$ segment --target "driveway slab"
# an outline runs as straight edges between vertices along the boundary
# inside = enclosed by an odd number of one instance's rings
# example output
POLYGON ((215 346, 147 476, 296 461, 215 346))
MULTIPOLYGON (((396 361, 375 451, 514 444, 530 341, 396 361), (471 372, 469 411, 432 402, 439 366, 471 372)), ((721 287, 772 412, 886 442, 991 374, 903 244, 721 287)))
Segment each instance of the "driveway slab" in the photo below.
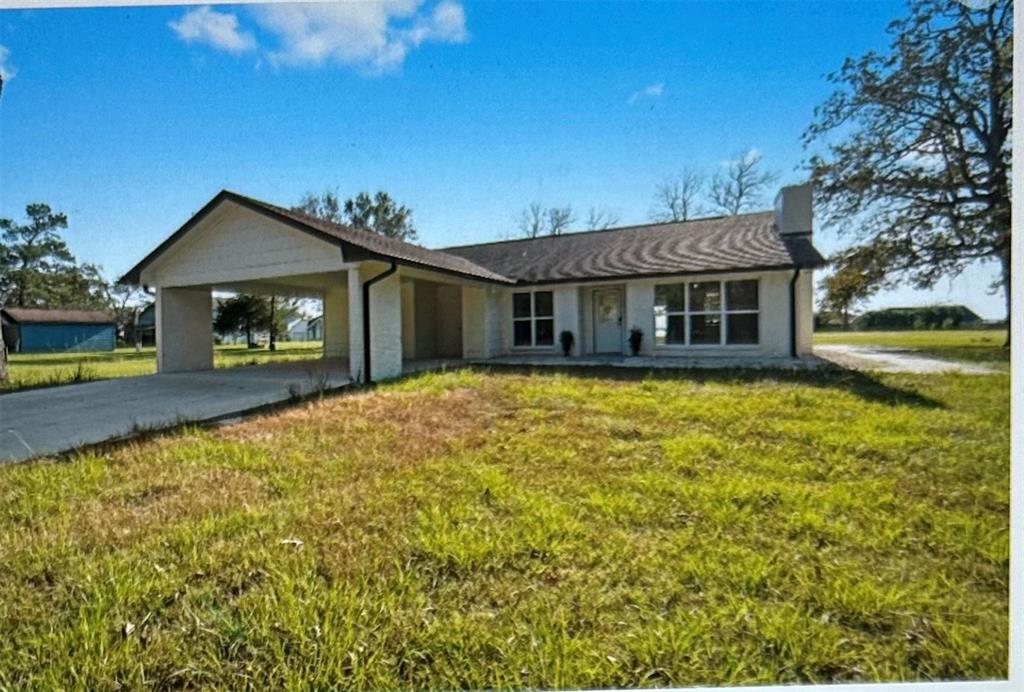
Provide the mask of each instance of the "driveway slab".
POLYGON ((322 391, 335 390, 352 383, 343 360, 319 359, 192 372, 145 375, 0 394, 0 461, 19 461, 34 457, 61 453, 83 445, 107 441, 142 431, 168 427, 179 423, 207 421, 240 414, 250 410, 322 391))
POLYGON ((814 351, 816 355, 844 367, 863 370, 874 370, 883 372, 926 373, 958 372, 969 374, 991 374, 999 371, 982 364, 959 361, 952 361, 920 355, 909 349, 894 347, 867 345, 827 344, 814 346, 814 351))

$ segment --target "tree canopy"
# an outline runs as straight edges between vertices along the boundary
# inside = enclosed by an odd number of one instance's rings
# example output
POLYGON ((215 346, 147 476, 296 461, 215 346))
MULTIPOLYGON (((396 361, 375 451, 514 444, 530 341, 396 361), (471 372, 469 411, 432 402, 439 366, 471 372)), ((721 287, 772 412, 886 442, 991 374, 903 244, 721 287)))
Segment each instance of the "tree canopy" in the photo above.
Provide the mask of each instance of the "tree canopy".
POLYGON ((356 228, 407 241, 416 241, 417 233, 412 221, 412 212, 408 207, 398 204, 387 192, 379 191, 372 196, 367 192, 361 192, 341 203, 337 193, 328 190, 321 194, 307 193, 293 209, 331 222, 347 224, 356 228))
POLYGON ((844 271, 844 260, 855 260, 863 268, 926 289, 944 277, 954 277, 975 261, 998 261, 1002 271, 994 286, 1004 288, 1009 316, 1010 244, 1010 195, 1012 108, 1012 0, 972 3, 949 0, 911 0, 908 16, 890 23, 891 45, 886 53, 869 52, 858 58, 849 58, 830 78, 837 90, 816 110, 815 119, 804 135, 806 147, 825 147, 809 159, 823 221, 853 240, 855 251, 838 258, 837 271, 844 271))
POLYGON ((276 340, 276 336, 285 331, 287 321, 299 313, 297 301, 276 297, 245 294, 238 295, 218 301, 215 310, 213 326, 215 332, 220 335, 245 334, 248 347, 255 346, 255 332, 267 332, 270 336, 272 345, 276 340))
POLYGON ((33 203, 26 206, 27 223, 19 224, 11 219, 0 219, 0 230, 3 242, 0 246, 0 304, 17 307, 103 309, 109 307, 108 286, 98 266, 88 263, 78 263, 59 232, 69 226, 66 214, 53 211, 48 204, 33 203))

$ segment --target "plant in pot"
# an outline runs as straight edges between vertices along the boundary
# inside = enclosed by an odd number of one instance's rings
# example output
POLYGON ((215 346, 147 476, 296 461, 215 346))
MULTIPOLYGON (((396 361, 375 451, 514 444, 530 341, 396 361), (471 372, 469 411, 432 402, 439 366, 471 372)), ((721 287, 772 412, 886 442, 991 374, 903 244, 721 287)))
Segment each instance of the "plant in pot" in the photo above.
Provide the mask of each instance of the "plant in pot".
POLYGON ((630 349, 633 356, 639 355, 643 338, 643 331, 637 327, 631 327, 628 340, 630 349))
POLYGON ((563 354, 567 357, 570 356, 575 343, 574 334, 568 330, 560 332, 560 342, 563 354))

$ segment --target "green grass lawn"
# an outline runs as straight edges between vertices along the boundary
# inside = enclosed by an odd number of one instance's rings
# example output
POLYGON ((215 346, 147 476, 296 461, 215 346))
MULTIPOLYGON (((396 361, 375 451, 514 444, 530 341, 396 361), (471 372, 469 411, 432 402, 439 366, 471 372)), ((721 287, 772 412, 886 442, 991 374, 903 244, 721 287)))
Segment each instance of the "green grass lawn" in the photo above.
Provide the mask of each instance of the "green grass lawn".
MULTIPOLYGON (((134 348, 119 348, 112 352, 80 352, 9 354, 9 381, 0 383, 0 390, 70 383, 91 380, 156 373, 156 354, 154 346, 136 352, 134 348)), ((215 367, 228 367, 266 362, 294 360, 320 357, 322 350, 322 342, 286 342, 278 345, 277 351, 271 352, 265 348, 249 349, 244 345, 223 345, 214 347, 215 367)))
POLYGON ((936 330, 928 331, 848 332, 819 332, 814 335, 815 344, 831 344, 835 343, 886 346, 910 349, 921 354, 950 360, 962 360, 996 365, 1003 364, 1008 367, 1010 355, 1010 350, 1003 347, 1006 337, 1005 330, 936 330))
POLYGON ((0 687, 408 688, 581 687, 761 682, 1004 678, 1007 670, 1009 375, 860 375, 849 373, 691 373, 631 379, 622 373, 580 370, 573 374, 461 370, 417 376, 215 429, 186 429, 70 460, 0 467, 0 687))

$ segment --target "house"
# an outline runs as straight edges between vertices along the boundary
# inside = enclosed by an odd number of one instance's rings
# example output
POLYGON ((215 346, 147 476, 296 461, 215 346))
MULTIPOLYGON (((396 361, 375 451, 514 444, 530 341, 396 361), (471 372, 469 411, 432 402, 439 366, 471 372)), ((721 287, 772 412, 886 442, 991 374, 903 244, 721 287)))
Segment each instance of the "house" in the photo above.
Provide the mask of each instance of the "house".
POLYGON ((116 342, 116 322, 110 314, 100 311, 72 310, 54 310, 12 307, 0 309, 0 321, 4 340, 11 352, 97 351, 115 350, 116 342))
POLYGON ((320 326, 323 319, 319 316, 311 318, 300 317, 289 324, 286 329, 288 340, 293 341, 320 341, 320 326))
POLYGON ((804 185, 782 188, 773 211, 433 249, 332 223, 229 191, 223 190, 120 280, 155 288, 158 362, 161 372, 212 368, 211 291, 226 290, 322 298, 324 357, 340 359, 360 381, 398 376, 415 361, 449 358, 481 360, 514 354, 553 355, 560 352, 560 333, 574 334, 573 355, 630 354, 629 332, 640 332, 639 354, 650 357, 737 357, 766 362, 811 354, 813 270, 825 262, 812 243, 811 188, 804 185))
POLYGON ((311 341, 318 341, 322 339, 322 315, 318 315, 308 320, 307 327, 307 338, 311 341))

